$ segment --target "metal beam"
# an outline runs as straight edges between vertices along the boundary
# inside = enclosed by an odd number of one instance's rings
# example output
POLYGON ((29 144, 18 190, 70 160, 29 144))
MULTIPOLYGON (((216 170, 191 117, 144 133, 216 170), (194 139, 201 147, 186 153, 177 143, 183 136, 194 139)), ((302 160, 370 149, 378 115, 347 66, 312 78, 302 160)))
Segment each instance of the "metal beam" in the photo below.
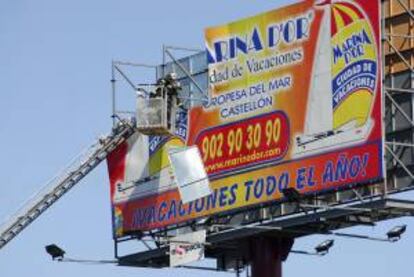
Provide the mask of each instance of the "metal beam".
POLYGON ((400 0, 397 0, 399 3, 411 18, 412 19, 414 20, 414 15, 410 9, 400 0))
POLYGON ((196 87, 202 95, 207 95, 199 85, 195 79, 193 77, 178 61, 172 54, 168 49, 165 49, 165 52, 173 61, 187 76, 196 87))
POLYGON ((405 171, 410 177, 410 178, 414 180, 414 176, 413 174, 408 168, 399 158, 388 145, 385 145, 386 150, 392 155, 394 159, 405 171))
POLYGON ((411 125, 412 126, 414 126, 414 122, 410 116, 406 114, 406 113, 392 97, 386 90, 384 90, 384 94, 388 97, 394 106, 403 116, 411 125))
POLYGON ((401 60, 406 65, 409 70, 411 70, 411 72, 414 72, 414 70, 411 66, 410 64, 397 48, 395 47, 389 38, 385 38, 385 42, 386 40, 387 42, 391 47, 394 51, 394 53, 398 55, 401 60))

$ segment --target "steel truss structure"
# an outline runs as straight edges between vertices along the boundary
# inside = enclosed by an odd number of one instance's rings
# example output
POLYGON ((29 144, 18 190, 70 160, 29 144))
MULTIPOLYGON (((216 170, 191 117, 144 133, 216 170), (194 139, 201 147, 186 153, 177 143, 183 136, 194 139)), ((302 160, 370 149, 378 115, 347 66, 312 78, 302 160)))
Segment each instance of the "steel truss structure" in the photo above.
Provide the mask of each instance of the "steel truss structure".
POLYGON ((385 141, 387 172, 387 179, 384 188, 384 193, 399 191, 412 188, 413 184, 414 171, 413 132, 414 122, 413 118, 414 68, 414 2, 410 0, 386 0, 382 2, 383 11, 382 26, 384 77, 385 120, 386 131, 385 141))

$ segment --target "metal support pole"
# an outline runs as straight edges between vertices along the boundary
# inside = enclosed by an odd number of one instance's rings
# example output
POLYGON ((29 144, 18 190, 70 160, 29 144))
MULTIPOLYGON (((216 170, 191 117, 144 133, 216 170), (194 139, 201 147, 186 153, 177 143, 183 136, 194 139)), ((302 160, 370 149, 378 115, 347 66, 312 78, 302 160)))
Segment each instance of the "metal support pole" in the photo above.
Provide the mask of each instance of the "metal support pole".
POLYGON ((124 61, 113 61, 113 64, 116 66, 123 66, 138 67, 152 69, 154 69, 158 66, 155 65, 143 63, 132 62, 124 61))
POLYGON ((118 259, 119 258, 118 251, 118 242, 116 238, 114 240, 114 255, 115 259, 118 259))
POLYGON ((282 277, 282 263, 286 260, 289 253, 294 242, 294 240, 290 238, 276 238, 258 237, 256 238, 252 238, 250 242, 249 252, 248 256, 251 263, 252 273, 252 277, 282 277))
POLYGON ((204 50, 200 48, 194 48, 178 46, 166 45, 164 45, 164 49, 171 50, 176 50, 188 52, 197 52, 195 53, 201 52, 204 50))
POLYGON ((166 61, 166 52, 165 54, 166 49, 167 49, 165 45, 163 45, 162 48, 162 73, 160 77, 164 77, 166 75, 165 71, 166 61))
POLYGON ((114 61, 112 61, 111 68, 111 76, 112 96, 112 117, 113 127, 115 127, 116 121, 115 115, 116 111, 116 83, 115 74, 114 61))
POLYGON ((383 185, 382 183, 384 193, 384 197, 386 197, 388 193, 388 185, 387 170, 385 145, 384 140, 385 142, 386 132, 385 128, 386 124, 386 116, 385 118, 386 110, 386 105, 385 101, 384 88, 386 73, 385 43, 386 39, 385 35, 386 33, 385 10, 385 4, 382 4, 381 7, 381 81, 382 85, 380 93, 381 93, 381 109, 382 119, 381 117, 383 129, 381 130, 382 134, 382 165, 384 178, 383 185))
POLYGON ((384 86, 383 88, 389 92, 390 93, 405 93, 414 94, 414 89, 405 89, 401 88, 389 87, 384 86))
POLYGON ((190 80, 196 87, 202 95, 207 95, 200 86, 190 73, 184 68, 172 54, 168 49, 165 49, 165 52, 171 59, 181 70, 190 80))
POLYGON ((126 81, 131 87, 135 92, 137 89, 137 88, 134 83, 133 83, 131 79, 128 78, 128 77, 118 66, 114 65, 114 67, 116 70, 126 81))

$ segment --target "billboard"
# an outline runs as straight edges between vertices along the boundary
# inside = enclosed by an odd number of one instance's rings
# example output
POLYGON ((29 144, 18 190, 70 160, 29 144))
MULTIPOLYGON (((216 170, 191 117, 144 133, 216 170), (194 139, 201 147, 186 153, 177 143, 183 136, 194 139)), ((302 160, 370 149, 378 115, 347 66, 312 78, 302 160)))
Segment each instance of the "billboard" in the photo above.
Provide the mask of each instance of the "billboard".
POLYGON ((183 122, 181 130, 175 137, 169 139, 136 135, 114 152, 108 159, 113 207, 115 237, 119 237, 138 230, 151 230, 216 214, 283 200, 282 189, 292 186, 303 194, 318 194, 328 191, 377 182, 384 178, 383 160, 380 33, 380 12, 379 1, 364 0, 342 1, 306 1, 220 26, 208 28, 205 32, 208 66, 209 101, 180 115, 183 122), (167 152, 170 146, 197 145, 201 153, 212 191, 211 195, 186 204, 181 201, 168 161, 167 152))

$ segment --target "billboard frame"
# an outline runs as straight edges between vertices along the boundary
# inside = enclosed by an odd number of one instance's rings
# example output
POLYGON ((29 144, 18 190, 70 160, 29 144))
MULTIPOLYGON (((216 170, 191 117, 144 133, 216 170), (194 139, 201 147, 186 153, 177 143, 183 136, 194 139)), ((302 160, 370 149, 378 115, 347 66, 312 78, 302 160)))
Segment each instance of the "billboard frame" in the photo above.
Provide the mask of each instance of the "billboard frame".
MULTIPOLYGON (((407 164, 405 160, 401 158, 401 151, 407 151, 404 149, 413 149, 414 145, 413 141, 405 143, 387 140, 387 136, 391 134, 384 129, 384 149, 383 154, 387 157, 388 161, 384 159, 387 164, 384 168, 387 177, 383 183, 375 184, 368 189, 361 188, 357 185, 352 189, 348 191, 344 191, 340 190, 327 192, 321 196, 313 198, 311 197, 305 200, 320 206, 326 205, 330 206, 341 202, 344 194, 354 194, 349 200, 345 202, 345 205, 363 205, 368 202, 382 203, 389 202, 382 207, 375 207, 381 212, 387 212, 391 209, 399 210, 394 207, 386 206, 394 200, 389 200, 388 196, 414 189, 413 183, 414 177, 414 168, 412 164, 407 164), (396 184, 398 178, 397 173, 408 177, 411 182, 405 180, 401 180, 402 186, 396 184), (390 165, 396 165, 398 169, 390 168, 390 165)), ((390 109, 384 105, 386 101, 390 101, 394 114, 397 114, 410 125, 410 128, 414 128, 414 124, 413 115, 408 113, 395 98, 395 95, 406 94, 414 94, 413 86, 410 88, 395 87, 393 83, 387 86, 384 82, 382 95, 383 99, 383 108, 384 112, 390 109)), ((216 217, 218 221, 223 220, 231 220, 236 217, 250 218, 254 222, 260 222, 269 215, 269 209, 277 207, 283 215, 283 210, 287 211, 292 210, 291 204, 283 202, 281 203, 269 203, 269 205, 262 205, 253 209, 248 207, 234 213, 225 213, 221 216, 216 217)), ((154 232, 144 232, 141 234, 132 234, 120 239, 115 239, 115 256, 120 258, 120 264, 124 263, 124 256, 120 257, 117 244, 131 240, 150 238, 155 240, 161 236, 167 236, 171 230, 195 228, 199 226, 193 222, 187 222, 180 224, 154 232)), ((391 47, 393 37, 404 35, 405 34, 387 33, 382 31, 383 49, 387 43, 395 53, 387 54, 383 51, 383 69, 386 65, 387 55, 392 55, 404 61, 401 62, 408 68, 406 70, 411 72, 411 79, 413 79, 414 71, 410 61, 406 57, 406 52, 400 50, 395 45, 391 47)), ((407 11, 407 16, 414 22, 414 17, 406 7, 401 7, 407 11)), ((382 19, 383 31, 387 19, 382 15, 382 19)), ((364 222, 351 223, 351 226, 365 224, 364 222)), ((283 216, 293 216, 299 213, 288 213, 283 216)), ((200 226, 208 226, 209 222, 204 223, 200 226)), ((388 75, 385 69, 383 71, 384 76, 388 75)), ((403 204, 411 205, 413 203, 406 203, 400 202, 403 204)), ((400 1, 390 0, 395 3, 400 1)), ((122 117, 121 113, 116 116, 122 117)), ((414 39, 412 35, 409 39, 414 39)), ((164 60, 163 65, 167 62, 164 60)), ((411 214, 411 210, 407 209, 411 214)))

